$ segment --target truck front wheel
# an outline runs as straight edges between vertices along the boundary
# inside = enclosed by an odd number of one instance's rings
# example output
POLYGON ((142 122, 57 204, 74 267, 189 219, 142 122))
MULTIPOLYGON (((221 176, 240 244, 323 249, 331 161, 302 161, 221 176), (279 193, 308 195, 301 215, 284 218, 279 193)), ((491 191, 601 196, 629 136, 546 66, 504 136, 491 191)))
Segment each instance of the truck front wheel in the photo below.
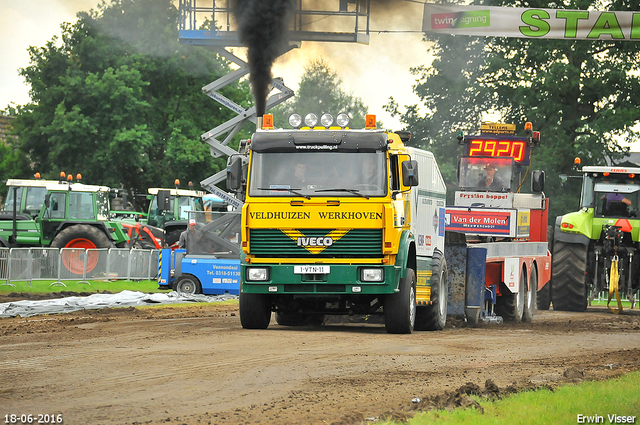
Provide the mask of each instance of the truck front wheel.
POLYGON ((501 283, 501 295, 496 299, 495 311, 497 315, 502 316, 505 321, 510 321, 521 322, 523 318, 525 303, 525 299, 527 284, 527 279, 525 271, 521 269, 520 276, 520 285, 518 293, 513 293, 508 289, 504 283, 501 283))
POLYGON ((447 306, 448 302, 447 297, 448 293, 447 286, 447 266, 444 256, 436 254, 433 259, 431 286, 431 298, 432 304, 424 307, 418 307, 416 312, 415 329, 419 331, 426 330, 441 330, 446 326, 447 306))
POLYGON ((554 310, 565 311, 582 311, 586 310, 587 304, 587 286, 586 281, 587 257, 588 249, 586 245, 577 243, 570 243, 559 241, 555 241, 552 259, 552 298, 554 310))
POLYGON ((241 324, 244 329, 264 329, 268 328, 270 322, 271 314, 270 304, 268 295, 262 294, 255 294, 245 293, 241 291, 239 295, 239 308, 241 324))
POLYGON ((394 334, 408 334, 412 332, 414 328, 416 313, 416 279, 414 270, 407 267, 405 277, 401 279, 399 287, 399 292, 385 296, 384 303, 384 315, 386 332, 394 334))

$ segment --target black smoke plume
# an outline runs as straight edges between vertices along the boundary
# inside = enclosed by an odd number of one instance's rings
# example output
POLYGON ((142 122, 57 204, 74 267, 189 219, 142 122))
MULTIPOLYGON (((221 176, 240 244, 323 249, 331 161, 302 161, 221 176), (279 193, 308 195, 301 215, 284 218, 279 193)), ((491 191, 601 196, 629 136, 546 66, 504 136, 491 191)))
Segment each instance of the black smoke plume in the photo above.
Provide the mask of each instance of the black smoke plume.
POLYGON ((262 116, 266 111, 266 102, 272 77, 271 68, 276 58, 286 51, 286 46, 288 42, 288 30, 291 16, 295 7, 294 0, 232 0, 232 9, 237 22, 240 42, 248 48, 248 61, 250 73, 250 80, 255 103, 257 116, 262 116))

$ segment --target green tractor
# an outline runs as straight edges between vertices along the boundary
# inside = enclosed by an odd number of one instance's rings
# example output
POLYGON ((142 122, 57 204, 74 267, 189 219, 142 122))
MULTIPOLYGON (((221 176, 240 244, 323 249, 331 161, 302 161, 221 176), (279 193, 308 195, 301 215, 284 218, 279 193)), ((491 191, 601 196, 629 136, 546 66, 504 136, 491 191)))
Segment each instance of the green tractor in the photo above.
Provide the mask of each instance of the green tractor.
POLYGON ((640 168, 597 166, 586 166, 582 168, 583 178, 580 211, 570 213, 557 218, 554 231, 552 257, 552 299, 554 310, 569 311, 584 311, 589 303, 600 293, 617 287, 619 291, 618 298, 625 295, 633 303, 639 289, 640 275, 640 212, 640 168))
POLYGON ((111 221, 109 217, 109 199, 110 187, 89 185, 67 181, 9 179, 6 184, 9 188, 3 210, 0 213, 0 246, 9 247, 43 247, 88 249, 122 247, 127 247, 129 240, 120 223, 111 221))

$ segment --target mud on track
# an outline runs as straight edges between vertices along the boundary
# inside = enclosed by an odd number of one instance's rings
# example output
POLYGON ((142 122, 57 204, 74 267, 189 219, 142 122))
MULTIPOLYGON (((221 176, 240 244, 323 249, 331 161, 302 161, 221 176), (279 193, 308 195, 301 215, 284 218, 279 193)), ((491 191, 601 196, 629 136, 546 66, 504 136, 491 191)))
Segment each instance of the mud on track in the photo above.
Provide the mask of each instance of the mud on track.
POLYGON ((0 390, 0 414, 63 414, 64 424, 130 424, 134 423, 219 424, 355 424, 381 417, 402 419, 414 414, 416 410, 470 404, 471 400, 464 394, 472 392, 498 396, 521 389, 556 385, 588 379, 603 379, 640 369, 640 312, 636 309, 617 316, 602 308, 589 308, 586 313, 538 312, 533 323, 467 327, 459 320, 450 319, 445 331, 395 335, 386 334, 383 325, 363 322, 336 323, 317 328, 286 328, 273 324, 265 331, 243 330, 240 325, 236 304, 147 309, 126 308, 83 311, 61 315, 0 319, 0 367, 3 375, 0 390), (421 403, 411 403, 418 396, 421 403))

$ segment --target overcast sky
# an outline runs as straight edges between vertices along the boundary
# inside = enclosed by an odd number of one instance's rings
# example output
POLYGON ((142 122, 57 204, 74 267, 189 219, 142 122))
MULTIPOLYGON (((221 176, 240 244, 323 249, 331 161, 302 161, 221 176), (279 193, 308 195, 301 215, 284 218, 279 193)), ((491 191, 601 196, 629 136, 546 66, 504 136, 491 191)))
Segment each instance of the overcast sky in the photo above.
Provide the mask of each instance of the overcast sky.
MULTIPOLYGON (((279 58, 273 69, 273 75, 284 78, 285 85, 295 90, 306 65, 314 58, 323 57, 343 81, 342 88, 354 96, 359 97, 387 128, 400 129, 399 122, 384 112, 382 106, 388 102, 389 96, 393 96, 400 105, 413 104, 419 102, 412 89, 415 79, 408 68, 430 62, 420 31, 423 5, 419 2, 398 0, 392 11, 377 14, 374 9, 370 27, 372 31, 369 45, 350 43, 321 43, 303 42, 302 47, 294 50, 279 58), (395 31, 403 32, 380 33, 376 31, 395 31)), ((28 46, 42 47, 55 36, 61 34, 60 25, 64 22, 76 22, 76 12, 97 8, 100 0, 0 0, 0 35, 2 42, 2 59, 0 63, 0 110, 12 103, 24 104, 29 101, 28 88, 18 70, 29 65, 28 46)), ((212 123, 212 128, 220 123, 212 123)))

